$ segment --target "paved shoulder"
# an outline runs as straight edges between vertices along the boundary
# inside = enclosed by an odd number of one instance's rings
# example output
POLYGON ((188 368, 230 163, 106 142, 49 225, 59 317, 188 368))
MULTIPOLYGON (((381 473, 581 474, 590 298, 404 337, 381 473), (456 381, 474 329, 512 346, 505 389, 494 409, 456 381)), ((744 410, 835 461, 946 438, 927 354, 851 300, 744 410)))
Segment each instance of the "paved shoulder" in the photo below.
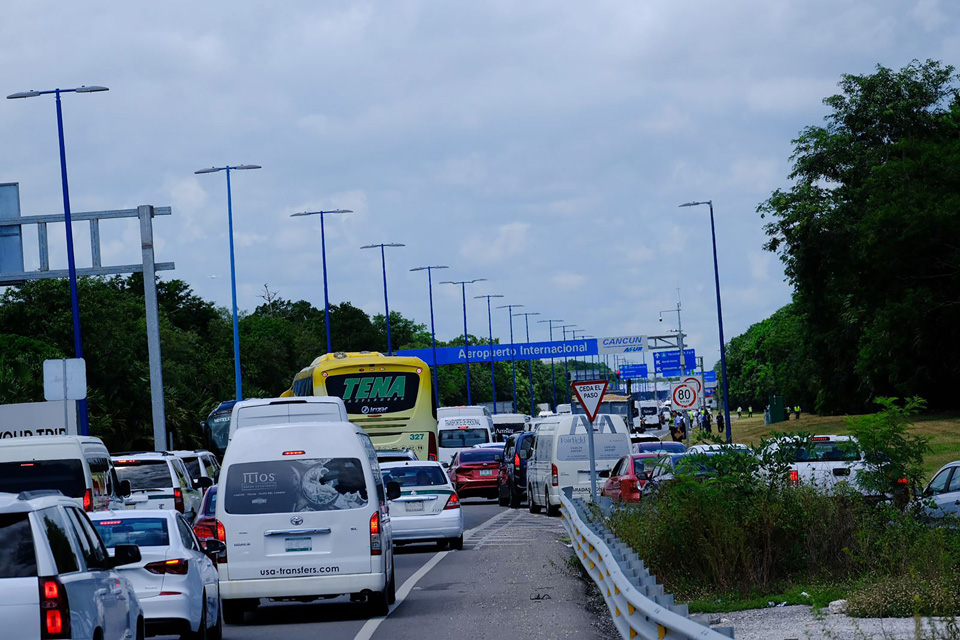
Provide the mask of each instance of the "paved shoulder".
POLYGON ((506 513, 489 526, 476 532, 461 551, 450 553, 422 578, 406 600, 388 617, 377 631, 373 638, 400 640, 447 637, 452 634, 465 635, 477 640, 519 637, 531 640, 566 638, 590 639, 604 637, 597 628, 595 614, 588 611, 585 584, 569 566, 570 549, 563 541, 565 534, 560 519, 515 510, 506 513))

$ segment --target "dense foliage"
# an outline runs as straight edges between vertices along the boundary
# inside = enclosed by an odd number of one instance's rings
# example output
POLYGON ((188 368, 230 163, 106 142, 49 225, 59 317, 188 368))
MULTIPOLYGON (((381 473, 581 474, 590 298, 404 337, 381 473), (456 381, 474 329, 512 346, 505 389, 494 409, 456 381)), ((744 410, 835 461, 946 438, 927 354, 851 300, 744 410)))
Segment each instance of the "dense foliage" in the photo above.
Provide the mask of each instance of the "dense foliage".
POLYGON ((861 412, 876 395, 923 396, 936 408, 958 406, 953 386, 960 372, 960 107, 955 68, 934 61, 914 62, 897 71, 880 66, 870 75, 844 75, 839 84, 841 92, 824 100, 830 110, 824 126, 807 126, 794 142, 790 188, 776 191, 757 209, 767 219, 768 249, 779 254, 794 290, 793 303, 731 344, 730 381, 738 390, 731 402, 761 404, 771 387, 819 412, 861 412), (778 338, 793 337, 782 353, 764 352, 762 342, 771 332, 778 338))

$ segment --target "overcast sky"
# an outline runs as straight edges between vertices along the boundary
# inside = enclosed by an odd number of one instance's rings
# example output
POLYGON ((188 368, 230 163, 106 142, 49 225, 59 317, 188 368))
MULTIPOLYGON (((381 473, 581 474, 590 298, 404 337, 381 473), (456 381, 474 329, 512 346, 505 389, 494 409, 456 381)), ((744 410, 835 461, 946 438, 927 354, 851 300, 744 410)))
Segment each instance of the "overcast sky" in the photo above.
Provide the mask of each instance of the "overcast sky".
MULTIPOLYGON (((952 0, 670 1, 445 1, 71 3, 31 0, 5 3, 0 30, 0 93, 93 85, 109 86, 110 92, 63 97, 72 209, 76 211, 172 205, 173 216, 156 219, 157 260, 177 263, 163 278, 183 278, 202 297, 230 305, 225 174, 193 175, 198 168, 255 162, 264 169, 232 174, 240 309, 253 310, 266 283, 283 298, 323 304, 319 219, 288 217, 299 210, 352 208, 354 215, 326 218, 330 301, 347 300, 371 313, 383 313, 380 253, 358 249, 364 243, 405 242, 386 256, 391 309, 429 325, 426 275, 408 269, 425 264, 449 264, 435 279, 488 279, 467 289, 470 333, 487 335, 486 303, 471 296, 494 292, 530 311, 578 325, 591 335, 660 334, 675 326, 677 314, 658 314, 676 305, 679 284, 685 334, 710 368, 719 355, 708 209, 676 207, 690 200, 714 200, 727 341, 790 300, 779 259, 763 250, 764 234, 756 206, 787 181, 792 140, 803 127, 823 123, 823 98, 836 92, 841 73, 870 74, 878 64, 898 69, 915 58, 960 62, 960 5, 952 0)), ((23 215, 62 212, 54 99, 48 96, 0 103, 0 182, 20 182, 23 215)), ((101 224, 104 265, 139 261, 139 230, 133 221, 101 224)), ((459 287, 434 285, 438 338, 449 339, 463 331, 459 287)), ((52 268, 66 267, 62 224, 50 228, 52 268)), ((90 266, 88 226, 75 224, 79 266, 90 266)), ((38 269, 36 233, 25 231, 27 269, 38 269)), ((494 311, 494 336, 508 341, 507 311, 494 311)), ((546 340, 546 324, 532 325, 531 339, 546 340)))

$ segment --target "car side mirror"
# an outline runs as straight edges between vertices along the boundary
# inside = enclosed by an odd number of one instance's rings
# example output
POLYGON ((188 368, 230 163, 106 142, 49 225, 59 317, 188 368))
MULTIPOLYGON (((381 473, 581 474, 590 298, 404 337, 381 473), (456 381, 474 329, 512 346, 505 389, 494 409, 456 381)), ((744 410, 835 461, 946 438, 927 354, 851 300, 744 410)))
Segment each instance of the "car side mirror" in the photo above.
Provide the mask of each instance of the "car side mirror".
POLYGON ((209 558, 216 564, 226 551, 226 546, 224 542, 216 539, 207 539, 200 541, 200 543, 205 555, 209 558))
POLYGON ((388 500, 395 500, 401 496, 401 488, 399 483, 395 481, 391 481, 386 484, 386 492, 388 500))
POLYGON ((449 464, 448 462, 442 462, 441 465, 444 469, 448 469, 450 465, 449 464))
POLYGON ((206 489, 213 486, 213 482, 210 478, 206 476, 202 476, 194 481, 194 487, 198 489, 206 489))
POLYGON ((129 480, 122 480, 119 484, 119 491, 118 493, 119 497, 125 498, 130 496, 132 492, 131 484, 129 480))
POLYGON ((609 478, 610 476, 610 470, 608 469, 604 469, 598 472, 598 476, 602 478, 609 478))
POLYGON ((142 558, 138 545, 116 545, 114 548, 114 556, 108 560, 107 564, 112 568, 135 563, 140 562, 142 558))

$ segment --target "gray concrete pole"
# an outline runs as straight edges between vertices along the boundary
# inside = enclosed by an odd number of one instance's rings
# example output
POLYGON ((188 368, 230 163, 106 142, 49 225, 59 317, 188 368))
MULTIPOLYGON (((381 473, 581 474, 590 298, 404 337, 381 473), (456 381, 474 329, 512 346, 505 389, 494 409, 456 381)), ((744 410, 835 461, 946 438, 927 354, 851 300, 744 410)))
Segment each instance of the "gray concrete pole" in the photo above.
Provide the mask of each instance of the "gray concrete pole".
POLYGON ((168 449, 168 440, 166 432, 162 375, 157 292, 156 288, 154 250, 152 223, 153 207, 149 205, 142 205, 137 208, 140 225, 142 249, 144 290, 148 347, 148 355, 152 405, 152 413, 155 451, 168 449))

